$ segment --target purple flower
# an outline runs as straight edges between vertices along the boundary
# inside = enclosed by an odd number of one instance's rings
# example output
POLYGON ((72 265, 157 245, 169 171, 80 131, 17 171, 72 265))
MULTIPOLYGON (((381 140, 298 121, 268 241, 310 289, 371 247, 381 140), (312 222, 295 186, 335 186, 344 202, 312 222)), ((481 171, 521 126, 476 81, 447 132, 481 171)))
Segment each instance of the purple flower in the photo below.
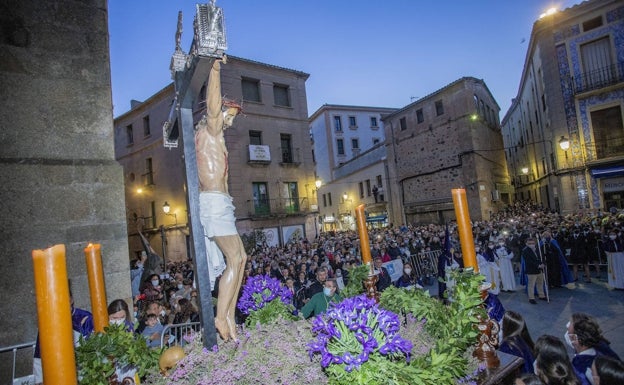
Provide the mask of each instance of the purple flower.
POLYGON ((249 277, 246 282, 241 297, 238 302, 237 306, 240 311, 245 314, 249 314, 262 308, 268 303, 279 297, 282 302, 287 305, 292 303, 292 294, 287 288, 282 286, 279 280, 265 275, 249 277))
POLYGON ((330 307, 324 315, 317 316, 312 323, 312 331, 318 336, 308 344, 308 350, 311 357, 315 354, 321 354, 321 366, 325 368, 332 364, 344 364, 344 370, 350 372, 355 369, 359 369, 362 364, 368 361, 371 354, 378 354, 392 358, 405 357, 409 362, 409 357, 412 347, 412 343, 398 335, 400 323, 398 316, 392 312, 379 308, 376 302, 363 295, 346 299, 340 303, 330 307))

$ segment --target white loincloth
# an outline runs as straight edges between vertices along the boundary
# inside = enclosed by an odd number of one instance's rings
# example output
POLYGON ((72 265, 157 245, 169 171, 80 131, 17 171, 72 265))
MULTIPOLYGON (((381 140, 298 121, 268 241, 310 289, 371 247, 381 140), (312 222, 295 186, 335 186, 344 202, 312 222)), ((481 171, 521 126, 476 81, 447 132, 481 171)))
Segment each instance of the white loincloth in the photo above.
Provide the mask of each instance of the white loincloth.
POLYGON ((203 191, 199 193, 200 213, 200 220, 203 226, 206 245, 206 252, 208 260, 208 267, 210 276, 211 290, 214 289, 216 278, 222 274, 226 267, 225 260, 222 252, 214 240, 214 237, 221 236, 234 235, 238 234, 235 223, 233 199, 230 195, 219 192, 207 192, 203 191))

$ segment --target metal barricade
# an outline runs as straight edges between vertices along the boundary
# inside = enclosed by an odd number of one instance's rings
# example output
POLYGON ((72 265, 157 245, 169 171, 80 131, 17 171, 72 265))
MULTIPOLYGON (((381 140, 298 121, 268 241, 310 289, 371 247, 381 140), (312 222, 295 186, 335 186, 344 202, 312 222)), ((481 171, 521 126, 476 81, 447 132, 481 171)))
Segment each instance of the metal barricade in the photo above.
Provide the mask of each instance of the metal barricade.
POLYGON ((413 254, 407 259, 411 263, 417 274, 423 281, 426 284, 430 284, 435 281, 437 274, 438 259, 442 253, 442 250, 437 250, 433 251, 427 251, 413 254))
POLYGON ((191 340, 194 335, 200 331, 201 327, 201 322, 189 322, 186 323, 166 325, 161 334, 160 344, 161 348, 179 345, 183 346, 191 340))
MULTIPOLYGON (((3 356, 8 353, 12 353, 11 376, 11 384, 16 385, 27 385, 34 384, 34 377, 32 374, 32 359, 34 351, 35 345, 35 341, 31 342, 25 343, 4 347, 0 347, 0 360, 1 358, 5 364, 7 360, 4 360, 3 356), (29 373, 16 379, 16 371, 18 351, 22 351, 23 354, 20 354, 20 356, 27 353, 25 349, 31 349, 28 355, 31 361, 29 373)), ((0 383, 4 383, 5 379, 0 377, 0 383)))

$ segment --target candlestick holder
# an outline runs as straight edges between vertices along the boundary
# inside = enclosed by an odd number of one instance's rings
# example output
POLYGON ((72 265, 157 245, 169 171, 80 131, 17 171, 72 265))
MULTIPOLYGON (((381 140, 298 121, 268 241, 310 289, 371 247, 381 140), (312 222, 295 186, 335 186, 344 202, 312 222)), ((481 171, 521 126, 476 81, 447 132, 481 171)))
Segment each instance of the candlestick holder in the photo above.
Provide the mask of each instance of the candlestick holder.
MULTIPOLYGON (((496 352, 496 348, 499 344, 498 337, 499 329, 500 329, 497 321, 492 319, 487 316, 484 318, 480 315, 476 315, 479 322, 477 326, 479 333, 477 347, 472 355, 484 363, 488 369, 500 367, 500 361, 496 352)), ((491 286, 490 282, 480 286, 479 288, 482 300, 485 300, 488 294, 488 290, 491 286)))
POLYGON ((373 271, 372 264, 368 263, 369 267, 370 267, 368 276, 363 280, 364 288, 365 286, 367 298, 373 299, 377 303, 379 303, 379 299, 380 295, 376 288, 376 284, 378 281, 378 277, 373 271))

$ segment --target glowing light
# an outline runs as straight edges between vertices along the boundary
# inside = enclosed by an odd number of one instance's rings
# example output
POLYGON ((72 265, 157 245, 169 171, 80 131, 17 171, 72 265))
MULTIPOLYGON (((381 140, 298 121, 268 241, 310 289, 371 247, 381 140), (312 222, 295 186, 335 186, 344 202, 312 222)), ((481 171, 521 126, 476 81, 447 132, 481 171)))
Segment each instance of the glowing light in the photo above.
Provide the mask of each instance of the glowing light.
POLYGON ((558 11, 557 8, 553 7, 551 8, 550 8, 540 15, 539 18, 540 19, 544 17, 549 16, 557 12, 558 11))
POLYGON ((143 193, 143 189, 141 188, 137 188, 137 191, 136 189, 137 194, 141 194, 143 193))

